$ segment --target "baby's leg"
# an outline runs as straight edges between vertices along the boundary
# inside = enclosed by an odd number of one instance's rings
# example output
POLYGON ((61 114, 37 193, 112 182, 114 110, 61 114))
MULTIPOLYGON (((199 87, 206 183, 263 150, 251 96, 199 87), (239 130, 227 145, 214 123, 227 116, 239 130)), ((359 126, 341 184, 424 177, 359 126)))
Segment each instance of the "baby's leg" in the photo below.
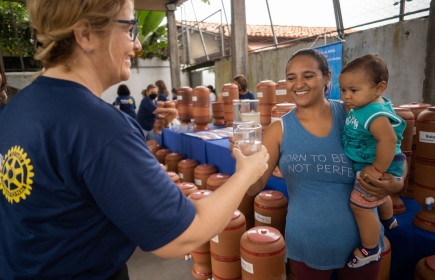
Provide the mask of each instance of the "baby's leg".
MULTIPOLYGON (((359 207, 351 203, 350 205, 355 217, 358 227, 360 235, 361 241, 362 246, 366 248, 371 249, 375 248, 378 244, 379 235, 380 229, 379 219, 373 211, 373 209, 368 209, 359 207)), ((364 257, 360 251, 357 248, 355 251, 356 255, 360 257, 364 257)))
POLYGON ((393 206, 392 201, 390 196, 386 196, 386 203, 382 205, 378 206, 378 211, 380 219, 385 229, 391 229, 397 226, 397 221, 393 215, 393 206))

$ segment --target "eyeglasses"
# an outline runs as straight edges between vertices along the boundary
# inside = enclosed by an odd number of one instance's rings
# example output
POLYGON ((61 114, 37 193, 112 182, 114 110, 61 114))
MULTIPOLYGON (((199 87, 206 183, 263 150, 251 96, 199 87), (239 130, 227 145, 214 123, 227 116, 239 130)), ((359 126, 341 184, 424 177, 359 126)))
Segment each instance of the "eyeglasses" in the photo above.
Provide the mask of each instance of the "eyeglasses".
POLYGON ((113 20, 116 22, 120 23, 133 25, 133 27, 129 30, 130 38, 134 41, 136 40, 138 33, 138 25, 139 21, 137 20, 113 20))

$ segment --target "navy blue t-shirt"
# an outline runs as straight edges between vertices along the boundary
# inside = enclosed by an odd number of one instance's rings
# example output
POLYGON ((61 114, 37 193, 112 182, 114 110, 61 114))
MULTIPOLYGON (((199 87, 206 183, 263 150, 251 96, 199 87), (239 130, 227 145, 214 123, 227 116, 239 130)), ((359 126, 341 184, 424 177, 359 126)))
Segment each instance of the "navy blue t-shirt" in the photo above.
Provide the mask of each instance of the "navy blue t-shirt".
POLYGON ((254 94, 250 91, 248 89, 247 93, 242 95, 243 94, 239 94, 239 99, 248 99, 255 100, 255 98, 254 94))
POLYGON ((164 92, 160 92, 162 93, 159 93, 157 101, 167 101, 167 96, 164 92))
POLYGON ((149 131, 153 129, 155 121, 157 117, 157 115, 152 113, 157 109, 157 105, 147 96, 142 99, 142 100, 140 104, 136 119, 141 126, 144 130, 149 131))
POLYGON ((129 258, 137 245, 144 251, 154 250, 177 238, 191 223, 197 210, 165 173, 147 147, 140 127, 136 121, 94 95, 83 86, 73 82, 45 77, 39 77, 11 100, 2 112, 0 126, 0 157, 2 164, 0 171, 0 279, 106 279, 122 266, 129 258))
POLYGON ((115 105, 119 105, 120 106, 120 110, 129 115, 133 118, 135 119, 136 118, 136 114, 135 110, 136 108, 135 101, 133 97, 128 95, 129 96, 118 96, 115 101, 115 105))

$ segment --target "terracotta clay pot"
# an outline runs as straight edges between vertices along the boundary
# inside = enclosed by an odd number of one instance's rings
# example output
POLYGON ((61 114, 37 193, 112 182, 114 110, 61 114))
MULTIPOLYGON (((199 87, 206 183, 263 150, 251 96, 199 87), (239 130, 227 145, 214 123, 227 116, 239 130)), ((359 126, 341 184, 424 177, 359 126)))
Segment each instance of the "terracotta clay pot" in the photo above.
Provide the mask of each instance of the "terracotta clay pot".
POLYGON ((173 153, 168 153, 165 158, 165 163, 167 167, 167 170, 170 171, 177 173, 178 173, 178 163, 183 159, 183 155, 179 153, 171 152, 173 153))
POLYGON ((214 118, 217 119, 224 119, 225 117, 223 109, 223 102, 212 102, 212 113, 214 118))
POLYGON ((177 101, 178 105, 185 105, 192 104, 192 88, 187 86, 183 86, 177 89, 177 101))
POLYGON ((416 139, 417 137, 415 156, 435 160, 435 107, 430 107, 423 111, 418 115, 416 123, 416 139))
POLYGON ((194 169, 198 166, 198 162, 194 159, 182 159, 178 164, 178 171, 180 178, 181 182, 194 182, 194 169))
POLYGON ((166 171, 167 174, 174 183, 178 183, 180 182, 178 174, 174 172, 168 171, 166 171))
POLYGON ((385 250, 386 251, 382 252, 382 257, 380 265, 380 269, 377 280, 389 280, 390 278, 391 255, 391 246, 389 241, 386 236, 384 236, 383 240, 384 242, 385 250))
POLYGON ((255 226, 269 226, 275 228, 280 231, 281 235, 285 235, 285 223, 286 219, 288 202, 287 199, 282 192, 271 190, 267 190, 259 193, 255 198, 254 206, 255 216, 255 226))
POLYGON ((192 88, 185 86, 178 88, 177 93, 177 101, 178 105, 177 105, 179 113, 179 120, 183 123, 190 123, 190 122, 192 118, 192 88))
POLYGON ((210 90, 206 87, 202 86, 198 86, 193 89, 192 94, 192 99, 193 107, 192 114, 195 121, 195 126, 194 130, 197 131, 205 130, 209 130, 208 124, 210 120, 210 90))
POLYGON ((215 165, 211 164, 201 164, 194 168, 194 182, 197 186, 199 190, 205 190, 207 187, 207 180, 212 174, 217 173, 217 169, 215 165))
POLYGON ((418 280, 431 280, 435 279, 435 255, 431 255, 433 256, 426 257, 419 260, 416 266, 415 271, 415 279, 418 280))
POLYGON ((212 273, 211 264, 209 263, 195 263, 192 267, 192 275, 195 279, 200 280, 210 280, 212 277, 212 273))
POLYGON ((278 120, 284 115, 291 111, 292 109, 296 107, 296 104, 294 103, 278 103, 272 108, 271 113, 271 122, 278 120))
POLYGON ((255 227, 247 231, 242 235, 240 243, 242 274, 242 279, 247 280, 260 280, 271 279, 284 280, 286 279, 285 270, 285 244, 284 239, 277 229, 265 226, 255 227))
POLYGON ((167 171, 167 169, 166 165, 160 163, 161 168, 165 171, 167 171))
POLYGON ((198 190, 197 186, 190 182, 178 182, 177 185, 183 193, 184 194, 187 196, 188 196, 192 193, 198 190))
POLYGON ((210 190, 214 191, 223 184, 227 181, 230 176, 227 174, 220 173, 216 173, 209 176, 206 182, 207 189, 210 190))
POLYGON ((409 108, 395 107, 393 107, 395 113, 403 119, 404 119, 406 123, 406 127, 403 133, 402 134, 403 138, 401 144, 401 150, 404 151, 411 151, 415 124, 414 115, 409 108))
POLYGON ((434 178, 435 170, 435 160, 416 157, 415 161, 415 165, 414 198, 416 202, 422 206, 422 210, 418 212, 414 218, 413 223, 424 230, 435 233, 435 182, 434 178))
POLYGON ((247 230, 248 230, 254 227, 255 223, 255 222, 254 201, 256 196, 250 196, 246 194, 245 194, 238 208, 244 215, 246 220, 246 226, 247 230))
POLYGON ((236 84, 232 83, 228 83, 223 85, 221 93, 223 98, 223 109, 225 117, 225 123, 226 127, 232 127, 234 119, 233 102, 233 100, 235 100, 239 99, 239 94, 238 87, 236 84))
POLYGON ((291 95, 287 93, 286 86, 286 80, 281 80, 276 83, 276 102, 279 103, 284 103, 288 102, 289 103, 293 103, 294 101, 291 95))
POLYGON ((172 152, 170 149, 168 149, 162 148, 164 149, 160 149, 156 151, 156 157, 159 162, 163 164, 165 164, 165 159, 167 155, 168 154, 172 152))
MULTIPOLYGON (((411 110, 411 111, 414 115, 414 127, 412 145, 411 152, 412 150, 411 164, 409 176, 409 179, 411 186, 414 180, 414 173, 415 165, 414 167, 415 159, 415 152, 416 148, 417 138, 416 128, 418 115, 432 105, 429 104, 416 102, 412 102, 408 104, 403 104, 398 107, 405 108, 407 108, 411 110)), ((413 198, 412 194, 409 198, 413 198)))
POLYGON ((241 237, 246 230, 246 225, 244 215, 238 210, 236 210, 230 222, 222 232, 210 240, 210 248, 213 274, 216 279, 239 279, 241 275, 240 246, 240 241, 241 237))
POLYGON ((271 113, 272 109, 276 104, 276 83, 270 80, 266 80, 258 83, 256 87, 257 95, 257 99, 259 100, 260 122, 262 126, 263 133, 271 122, 271 113))
MULTIPOLYGON (((192 259, 195 263, 204 264, 210 264, 211 262, 210 247, 210 242, 209 242, 204 243, 204 244, 192 251, 190 255, 191 255, 192 259)), ((199 191, 192 192, 188 197, 190 201, 198 200, 203 198, 213 193, 209 190, 197 190, 199 191)))

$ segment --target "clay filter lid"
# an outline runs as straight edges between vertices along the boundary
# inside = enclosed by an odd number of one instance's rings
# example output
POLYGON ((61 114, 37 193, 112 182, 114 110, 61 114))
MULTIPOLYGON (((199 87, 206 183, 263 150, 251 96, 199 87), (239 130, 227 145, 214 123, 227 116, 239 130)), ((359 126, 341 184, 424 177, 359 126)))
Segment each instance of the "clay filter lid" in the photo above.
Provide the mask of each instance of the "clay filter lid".
POLYGON ((277 241, 281 238, 281 236, 278 230, 274 228, 270 227, 255 227, 253 228, 247 232, 247 236, 249 240, 255 243, 273 243, 277 241))
POLYGON ((282 193, 278 191, 263 191, 258 195, 264 200, 278 200, 283 198, 284 197, 283 193, 282 193))

